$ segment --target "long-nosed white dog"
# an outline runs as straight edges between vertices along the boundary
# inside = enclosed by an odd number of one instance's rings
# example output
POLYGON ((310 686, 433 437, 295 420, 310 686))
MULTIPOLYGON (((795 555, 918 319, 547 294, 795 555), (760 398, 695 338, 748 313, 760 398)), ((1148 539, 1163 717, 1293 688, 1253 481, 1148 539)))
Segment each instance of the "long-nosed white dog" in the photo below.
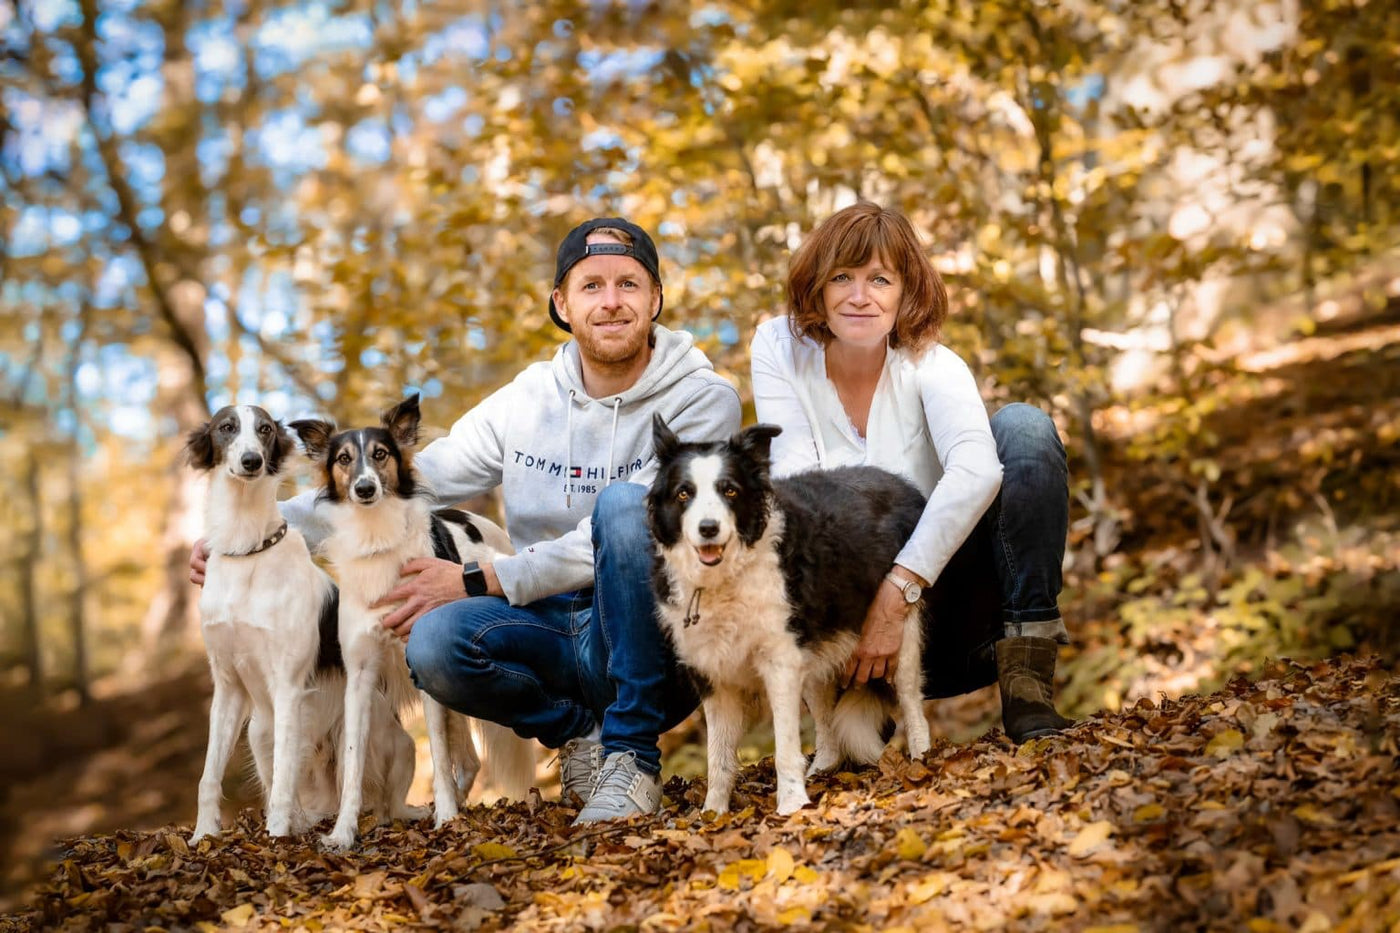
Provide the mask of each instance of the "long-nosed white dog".
MULTIPOLYGON (((202 629, 214 686, 206 760, 199 788, 197 823, 191 841, 219 832, 221 788, 224 772, 245 720, 256 771, 266 797, 266 826, 272 836, 299 832, 336 811, 336 754, 343 708, 344 677, 336 635, 337 588, 313 562, 303 537, 282 519, 275 500, 285 458, 295 449, 293 439, 265 410, 254 406, 228 406, 190 435, 186 449, 191 466, 211 475, 205 510, 205 536, 210 551, 200 603, 202 629)), ((369 757, 372 808, 381 818, 413 815, 404 804, 414 768, 413 742, 385 702, 370 708, 376 739, 369 757)))
MULTIPOLYGON (((338 432, 333 423, 311 420, 291 423, 311 456, 322 464, 321 508, 329 509, 333 532, 323 546, 340 582, 339 632, 347 673, 340 812, 334 828, 322 841, 332 848, 347 848, 354 842, 362 776, 360 753, 365 737, 367 707, 375 694, 385 695, 394 709, 403 709, 415 695, 401 642, 380 621, 390 610, 370 607, 401 582, 400 567, 414 558, 436 556, 455 560, 490 561, 512 550, 505 531, 485 518, 454 510, 432 510, 411 464, 421 417, 416 394, 383 413, 381 425, 338 432)), ((455 818, 481 767, 466 718, 422 694, 434 770, 433 787, 436 826, 455 818)), ((533 776, 534 746, 505 727, 483 722, 479 724, 494 776, 507 796, 523 796, 533 776)))

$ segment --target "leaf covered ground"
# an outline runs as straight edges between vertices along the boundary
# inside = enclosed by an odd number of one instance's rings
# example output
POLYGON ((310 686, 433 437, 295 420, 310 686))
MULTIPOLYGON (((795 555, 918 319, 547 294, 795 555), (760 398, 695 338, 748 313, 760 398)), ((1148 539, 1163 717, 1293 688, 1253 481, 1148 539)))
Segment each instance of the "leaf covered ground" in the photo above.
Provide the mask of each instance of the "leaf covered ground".
POLYGON ((671 779, 661 816, 587 830, 570 830, 571 807, 539 800, 471 809, 441 832, 425 824, 372 829, 350 856, 323 853, 308 839, 276 841, 259 832, 256 811, 244 811, 237 828, 192 849, 183 842, 190 827, 74 838, 26 912, 0 920, 0 929, 123 930, 164 929, 382 929, 406 924, 434 928, 613 929, 747 929, 786 926, 834 929, 1229 929, 1400 930, 1400 678, 1375 661, 1340 659, 1307 666, 1275 662, 1254 683, 1239 677, 1215 694, 1152 702, 1086 720, 1066 735, 1014 748, 997 730, 968 745, 941 744, 916 763, 890 751, 878 767, 815 780, 814 806, 786 819, 774 814, 771 760, 743 771, 733 814, 708 820, 699 811, 704 782, 671 779))

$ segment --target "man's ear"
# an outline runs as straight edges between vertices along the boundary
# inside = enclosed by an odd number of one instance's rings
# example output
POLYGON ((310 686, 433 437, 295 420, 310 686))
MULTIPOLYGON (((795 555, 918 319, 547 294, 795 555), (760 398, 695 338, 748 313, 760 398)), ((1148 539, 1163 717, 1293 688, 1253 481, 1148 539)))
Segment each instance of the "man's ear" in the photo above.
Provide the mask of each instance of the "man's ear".
POLYGON ((413 448, 418 440, 421 417, 418 393, 413 393, 381 415, 381 422, 401 448, 413 448))
POLYGON ((783 431, 780 426, 768 424, 757 424, 742 430, 731 438, 730 445, 756 461, 767 465, 771 458, 771 441, 783 431))
POLYGON ((653 450, 658 462, 667 462, 673 458, 680 445, 680 441, 677 435, 671 431, 659 413, 654 413, 653 422, 653 450))
POLYGON ((205 422, 197 428, 191 431, 187 439, 185 450, 188 462, 195 470, 211 470, 214 465, 214 448, 211 429, 213 422, 205 422))
POLYGON ((564 296, 561 289, 555 288, 551 295, 555 310, 561 320, 572 326, 570 321, 567 307, 564 301, 564 296))
POLYGON ((308 457, 314 460, 324 459, 328 451, 329 441, 336 431, 335 423, 327 421, 308 419, 293 421, 288 425, 299 437, 308 457))

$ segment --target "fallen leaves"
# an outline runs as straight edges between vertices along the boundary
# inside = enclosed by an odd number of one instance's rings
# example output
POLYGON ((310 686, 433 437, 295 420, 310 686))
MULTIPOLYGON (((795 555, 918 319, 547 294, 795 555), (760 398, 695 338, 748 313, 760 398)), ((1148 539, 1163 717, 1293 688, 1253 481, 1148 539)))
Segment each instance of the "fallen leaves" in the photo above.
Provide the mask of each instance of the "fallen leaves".
POLYGON ((233 829, 190 849, 180 828, 74 839, 31 910, 11 922, 46 929, 143 928, 349 930, 409 924, 428 929, 756 928, 805 927, 868 929, 1094 929, 1110 933, 1188 928, 1358 930, 1391 928, 1400 917, 1400 679, 1372 663, 1340 661, 1312 666, 1276 665, 1257 684, 1238 679, 1215 695, 1149 703, 1081 724, 1065 735, 1014 748, 997 732, 963 746, 938 746, 919 763, 888 753, 876 768, 813 780, 814 806, 786 819, 772 812, 772 761, 744 769, 736 793, 745 809, 706 820, 699 811, 704 784, 671 779, 661 816, 580 831, 569 827, 574 810, 544 801, 472 808, 443 830, 397 825, 369 830, 356 853, 340 855, 317 851, 313 838, 269 840, 250 810, 233 829))

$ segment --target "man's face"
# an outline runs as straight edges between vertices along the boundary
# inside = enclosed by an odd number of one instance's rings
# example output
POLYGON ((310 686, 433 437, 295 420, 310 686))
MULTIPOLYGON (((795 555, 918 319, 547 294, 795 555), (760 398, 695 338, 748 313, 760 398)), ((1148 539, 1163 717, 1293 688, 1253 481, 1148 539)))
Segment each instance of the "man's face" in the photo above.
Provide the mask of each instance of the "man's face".
MULTIPOLYGON (((653 315, 657 312, 661 296, 644 267, 634 257, 618 255, 594 255, 583 259, 571 268, 562 286, 553 293, 556 309, 569 326, 583 356, 592 362, 603 364, 620 364, 633 359, 648 347, 648 336, 653 315)), ((589 235, 586 242, 613 242, 609 237, 589 235)))

